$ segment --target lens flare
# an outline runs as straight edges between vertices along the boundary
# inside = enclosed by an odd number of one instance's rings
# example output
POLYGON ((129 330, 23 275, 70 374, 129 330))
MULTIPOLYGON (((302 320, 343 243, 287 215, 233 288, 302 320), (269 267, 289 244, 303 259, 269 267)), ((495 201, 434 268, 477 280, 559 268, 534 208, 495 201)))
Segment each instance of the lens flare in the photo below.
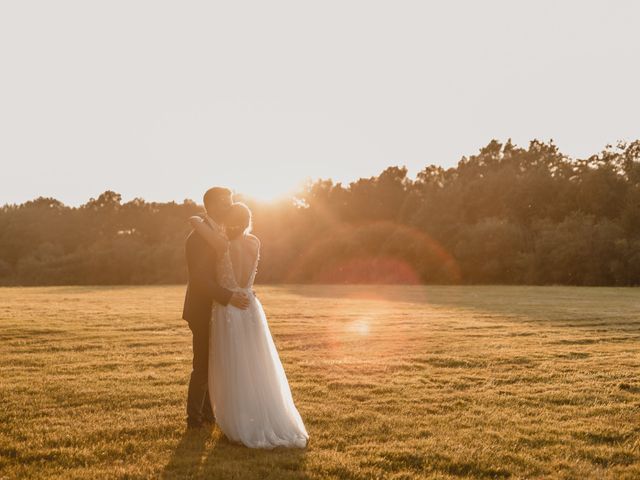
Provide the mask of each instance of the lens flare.
POLYGON ((310 245, 298 258, 289 272, 288 280, 294 283, 306 278, 315 283, 376 284, 460 283, 461 279, 460 268, 455 258, 439 243, 426 233, 413 228, 391 222, 370 222, 357 225, 336 224, 327 230, 327 235, 310 245))
POLYGON ((352 322, 347 325, 347 331, 351 333, 355 333, 364 336, 368 335, 370 331, 370 319, 366 318, 360 318, 352 322))

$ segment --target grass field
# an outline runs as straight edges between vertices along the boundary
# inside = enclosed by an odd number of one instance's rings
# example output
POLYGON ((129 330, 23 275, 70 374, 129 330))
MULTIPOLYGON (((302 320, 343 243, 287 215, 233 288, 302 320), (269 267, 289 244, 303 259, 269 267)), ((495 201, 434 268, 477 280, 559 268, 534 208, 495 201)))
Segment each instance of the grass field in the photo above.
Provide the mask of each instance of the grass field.
POLYGON ((324 478, 347 479, 392 478, 640 478, 640 289, 548 287, 416 287, 262 286, 258 289, 297 404, 311 437, 307 450, 256 451, 228 443, 217 428, 187 434, 184 427, 186 390, 190 368, 190 332, 180 316, 184 287, 102 287, 2 288, 0 297, 0 478, 223 478, 254 479, 324 478))

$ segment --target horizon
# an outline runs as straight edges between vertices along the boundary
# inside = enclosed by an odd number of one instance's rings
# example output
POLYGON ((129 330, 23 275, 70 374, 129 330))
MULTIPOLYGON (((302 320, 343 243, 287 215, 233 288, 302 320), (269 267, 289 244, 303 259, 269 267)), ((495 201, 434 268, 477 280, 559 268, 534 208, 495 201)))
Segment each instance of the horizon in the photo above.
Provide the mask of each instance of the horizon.
MULTIPOLYGON (((407 178, 415 180, 418 172, 429 166, 441 166, 446 169, 456 168, 461 160, 478 154, 488 143, 479 148, 472 154, 464 155, 452 165, 445 167, 436 163, 424 166, 412 173, 406 165, 389 165, 370 176, 361 176, 345 181, 338 181, 332 178, 323 178, 307 179, 287 192, 272 198, 259 198, 247 193, 233 189, 233 195, 240 197, 240 201, 248 201, 266 205, 276 205, 284 201, 295 201, 296 196, 304 187, 305 182, 331 181, 335 185, 341 184, 345 188, 361 179, 367 179, 379 176, 386 168, 407 168, 407 178)), ((75 203, 69 203, 54 196, 39 195, 20 202, 10 202, 0 203, 0 208, 8 206, 17 206, 41 198, 51 198, 59 201, 67 207, 77 208, 106 192, 110 191, 120 195, 123 204, 136 199, 141 199, 148 203, 175 203, 180 204, 186 201, 193 201, 198 205, 202 205, 202 196, 207 189, 214 185, 209 185, 200 195, 195 197, 160 199, 147 198, 136 195, 126 196, 114 188, 107 188, 75 203)), ((596 152, 586 155, 582 158, 578 158, 567 155, 559 149, 560 153, 564 155, 570 161, 583 160, 591 156, 605 151, 610 148, 615 149, 620 145, 621 140, 616 144, 609 144, 604 146, 596 152)), ((513 143, 513 147, 527 149, 530 143, 540 139, 531 139, 526 146, 513 143)), ((512 139, 503 140, 493 139, 490 141, 498 141, 502 146, 512 139)), ((543 143, 557 145, 552 139, 543 143)), ((228 185, 217 185, 226 187, 228 185)))

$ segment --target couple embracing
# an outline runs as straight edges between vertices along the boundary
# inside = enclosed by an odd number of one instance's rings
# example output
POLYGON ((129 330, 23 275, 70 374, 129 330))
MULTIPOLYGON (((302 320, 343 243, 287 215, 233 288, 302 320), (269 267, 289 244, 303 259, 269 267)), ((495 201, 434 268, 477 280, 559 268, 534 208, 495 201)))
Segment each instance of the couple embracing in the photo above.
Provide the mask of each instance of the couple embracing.
POLYGON ((190 217, 193 230, 185 241, 189 279, 182 316, 188 323, 193 335, 193 368, 189 384, 187 404, 187 423, 189 428, 198 428, 207 423, 217 423, 229 440, 254 448, 293 447, 306 447, 308 435, 300 415, 294 404, 286 376, 273 341, 262 306, 252 289, 260 254, 260 240, 251 233, 251 211, 243 203, 233 203, 231 190, 221 187, 213 187, 204 194, 205 217, 190 217))

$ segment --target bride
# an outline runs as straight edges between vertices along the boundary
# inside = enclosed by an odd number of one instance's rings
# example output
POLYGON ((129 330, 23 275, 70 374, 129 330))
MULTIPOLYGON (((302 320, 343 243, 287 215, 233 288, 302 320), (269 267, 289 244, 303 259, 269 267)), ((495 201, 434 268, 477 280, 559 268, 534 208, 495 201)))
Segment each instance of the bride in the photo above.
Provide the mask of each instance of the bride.
POLYGON ((249 233, 251 228, 251 212, 245 204, 235 203, 230 209, 224 221, 226 235, 211 228, 199 217, 191 217, 190 222, 196 231, 204 237, 216 251, 224 252, 218 264, 217 276, 220 285, 232 291, 245 291, 250 299, 249 309, 242 310, 232 306, 213 305, 209 343, 209 391, 213 409, 219 427, 231 441, 240 442, 251 448, 306 447, 308 435, 300 415, 294 404, 287 379, 272 338, 262 306, 252 290, 259 257, 260 243, 257 237, 249 233))

